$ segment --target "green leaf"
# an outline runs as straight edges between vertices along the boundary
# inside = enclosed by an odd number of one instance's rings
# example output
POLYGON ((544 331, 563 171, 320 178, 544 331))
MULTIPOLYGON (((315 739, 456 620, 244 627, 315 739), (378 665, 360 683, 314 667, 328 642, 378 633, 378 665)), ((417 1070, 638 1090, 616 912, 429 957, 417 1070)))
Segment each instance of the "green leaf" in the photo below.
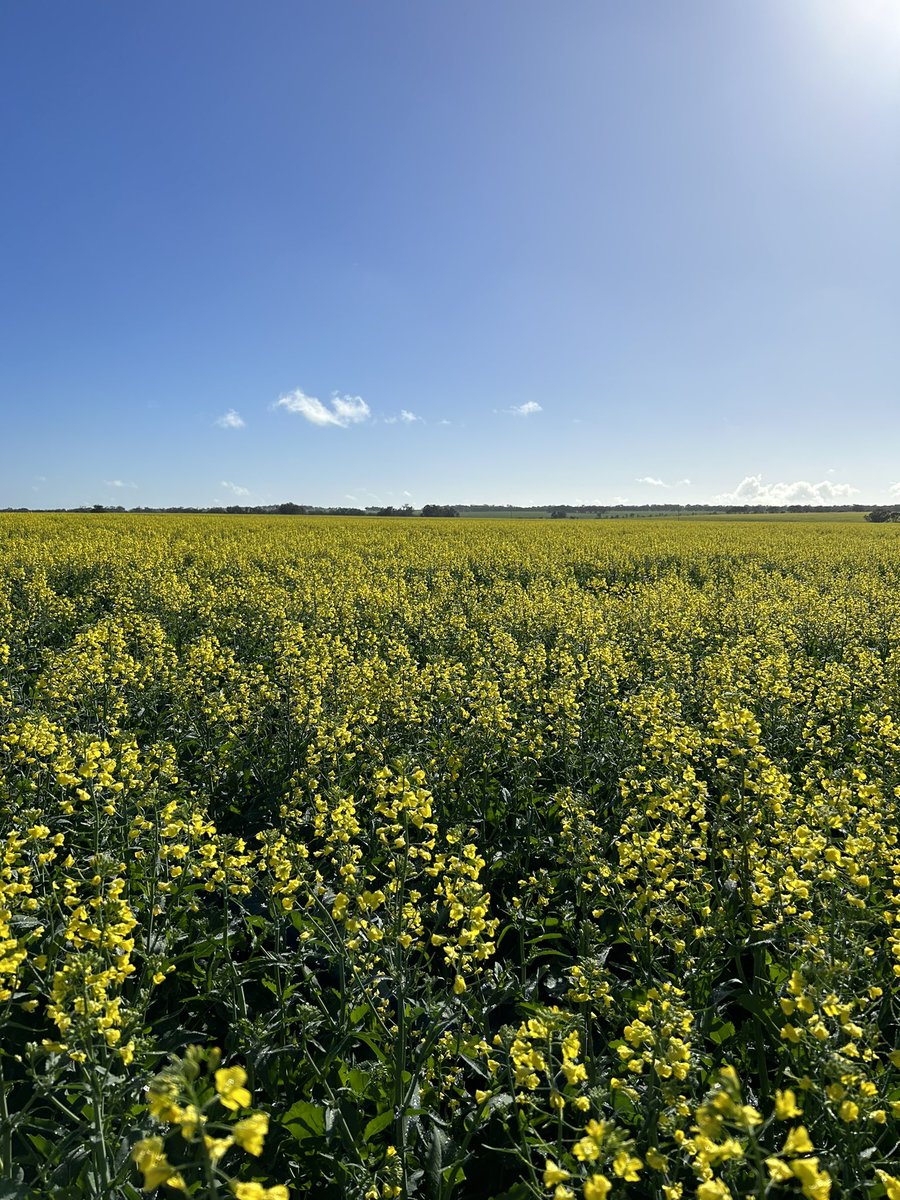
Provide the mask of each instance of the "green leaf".
POLYGON ((389 1110, 370 1120, 365 1127, 363 1135, 363 1140, 367 1143, 389 1126, 390 1126, 394 1119, 393 1111, 389 1110))
POLYGON ((709 1035, 710 1039, 715 1043, 720 1045, 734 1036, 736 1030, 732 1022, 728 1021, 717 1020, 714 1025, 710 1030, 709 1035))
POLYGON ((367 1093, 371 1081, 368 1073, 359 1068, 352 1068, 342 1064, 339 1073, 342 1084, 352 1091, 355 1096, 362 1097, 367 1093))
POLYGON ((424 1166, 426 1179, 430 1195, 438 1199, 441 1194, 443 1165, 446 1136, 437 1126, 432 1126, 427 1141, 427 1147, 424 1166))
POLYGON ((310 1102, 301 1100, 292 1105, 283 1118, 282 1123, 294 1136, 297 1141, 302 1141, 308 1138, 323 1136, 325 1131, 325 1110, 323 1106, 316 1105, 310 1102))
POLYGON ((0 1181, 0 1200, 30 1200, 36 1194, 21 1183, 17 1183, 10 1181, 0 1181))

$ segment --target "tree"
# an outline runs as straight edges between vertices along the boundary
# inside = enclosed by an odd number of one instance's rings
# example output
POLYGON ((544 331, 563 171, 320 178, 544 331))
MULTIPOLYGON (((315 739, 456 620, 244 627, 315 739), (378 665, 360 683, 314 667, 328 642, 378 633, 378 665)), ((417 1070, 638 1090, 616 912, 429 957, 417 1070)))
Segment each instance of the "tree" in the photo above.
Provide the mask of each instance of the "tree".
POLYGON ((884 506, 880 506, 873 509, 865 515, 865 519, 870 522, 876 523, 895 522, 900 522, 900 508, 884 506))

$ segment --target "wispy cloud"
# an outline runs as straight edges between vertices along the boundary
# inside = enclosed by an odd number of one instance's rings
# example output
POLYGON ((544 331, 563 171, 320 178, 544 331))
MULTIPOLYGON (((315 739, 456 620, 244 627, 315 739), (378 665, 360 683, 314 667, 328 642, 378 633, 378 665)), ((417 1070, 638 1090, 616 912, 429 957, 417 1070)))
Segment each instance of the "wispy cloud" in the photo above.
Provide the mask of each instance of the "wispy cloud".
POLYGON ((424 422, 424 418, 421 417, 409 410, 402 409, 398 415, 384 418, 384 423, 391 425, 400 423, 411 424, 418 422, 424 422))
POLYGON ((298 389, 281 397, 273 406, 301 416, 311 423, 320 426, 335 426, 343 428, 366 421, 371 415, 369 407, 361 397, 333 394, 327 405, 315 397, 309 396, 298 389))
POLYGON ((689 486, 691 482, 690 479, 684 478, 671 483, 666 482, 660 478, 650 476, 638 477, 635 481, 642 484, 668 489, 669 488, 683 486, 689 486))
POLYGON ((888 490, 891 497, 900 498, 900 481, 891 485, 888 490))
POLYGON ((136 488, 137 484, 133 482, 128 482, 118 479, 103 481, 106 486, 120 489, 125 488, 136 488))
POLYGON ((226 413, 216 419, 214 423, 219 427, 225 429, 237 429, 245 427, 245 421, 235 409, 229 409, 226 413))
POLYGON ((527 417, 539 413, 543 411, 542 406, 538 403, 534 401, 529 401, 520 405, 511 407, 507 409, 502 410, 505 414, 520 417, 527 417))
POLYGON ((220 486, 228 491, 236 497, 247 497, 251 495, 250 489, 229 481, 220 481, 220 486))
POLYGON ((860 490, 847 483, 835 483, 829 480, 823 480, 817 483, 802 480, 789 482, 764 483, 761 474, 744 478, 734 491, 717 495, 713 498, 718 503, 783 505, 790 504, 826 504, 847 501, 860 490))

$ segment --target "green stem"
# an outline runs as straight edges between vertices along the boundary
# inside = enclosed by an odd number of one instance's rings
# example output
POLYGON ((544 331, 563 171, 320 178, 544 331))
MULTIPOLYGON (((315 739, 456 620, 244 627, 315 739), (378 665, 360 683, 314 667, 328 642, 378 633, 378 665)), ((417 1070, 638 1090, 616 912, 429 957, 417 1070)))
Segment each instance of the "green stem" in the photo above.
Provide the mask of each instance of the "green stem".
POLYGON ((98 1083, 98 1077, 96 1072, 92 1072, 90 1078, 90 1089, 92 1100, 94 1132, 94 1160, 96 1173, 101 1186, 101 1195, 107 1196, 111 1195, 109 1165, 106 1148, 105 1129, 105 1121, 102 1090, 98 1083))
POLYGON ((3 1137, 0 1141, 0 1172, 5 1175, 11 1176, 13 1164, 12 1151, 12 1130, 10 1124, 6 1093, 7 1089, 2 1061, 0 1059, 0 1133, 3 1137))

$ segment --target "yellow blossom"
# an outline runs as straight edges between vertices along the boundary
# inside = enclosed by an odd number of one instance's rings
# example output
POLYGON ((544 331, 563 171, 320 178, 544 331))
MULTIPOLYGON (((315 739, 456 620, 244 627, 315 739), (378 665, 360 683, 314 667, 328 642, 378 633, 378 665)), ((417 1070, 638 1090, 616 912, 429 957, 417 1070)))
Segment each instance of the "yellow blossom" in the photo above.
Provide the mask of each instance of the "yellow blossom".
POLYGON ((787 1136, 782 1153, 786 1155, 805 1154, 810 1153, 813 1149, 813 1145, 805 1126, 800 1125, 791 1129, 787 1136))
POLYGON ((884 1188, 887 1200, 900 1200, 900 1179, 887 1173, 879 1168, 876 1173, 884 1188))
POLYGON ((815 1157, 794 1160, 790 1166, 794 1174, 800 1182, 803 1195, 810 1200, 829 1200, 831 1188, 831 1179, 827 1172, 819 1170, 818 1165, 819 1160, 815 1157))
POLYGON ((267 1113, 257 1112, 235 1123, 232 1129, 233 1136, 238 1145, 252 1155, 257 1157, 261 1155, 263 1148, 263 1143, 268 1131, 269 1119, 267 1113))
POLYGON ((697 1200, 732 1200, 732 1193, 724 1182, 718 1179, 713 1179, 700 1183, 696 1192, 697 1200))
POLYGON ((151 1191, 164 1184, 179 1190, 184 1188, 184 1182, 168 1160, 163 1148, 164 1143, 161 1137, 155 1136, 138 1141, 133 1148, 132 1157, 138 1169, 144 1175, 143 1190, 151 1191))
POLYGON ((778 1119, 783 1120, 793 1119, 802 1115, 802 1111, 798 1106, 795 1092, 791 1089, 782 1090, 778 1089, 775 1094, 775 1114, 778 1119))
POLYGON ((250 1105, 252 1099, 251 1095, 244 1085, 247 1079, 246 1071, 240 1066, 216 1069, 215 1076, 215 1084, 217 1093, 223 1106, 233 1111, 250 1105))
POLYGON ((552 1160, 548 1158, 545 1161, 545 1168, 543 1174, 543 1180, 545 1188, 550 1189, 570 1178, 570 1173, 558 1165, 552 1160))
POLYGON ((594 1173, 583 1183, 583 1194, 584 1200, 605 1200, 612 1186, 611 1182, 605 1175, 598 1173, 594 1173))
POLYGON ((614 1173, 628 1182, 638 1182, 639 1173, 643 1166, 642 1160, 621 1149, 614 1157, 612 1165, 614 1173))

